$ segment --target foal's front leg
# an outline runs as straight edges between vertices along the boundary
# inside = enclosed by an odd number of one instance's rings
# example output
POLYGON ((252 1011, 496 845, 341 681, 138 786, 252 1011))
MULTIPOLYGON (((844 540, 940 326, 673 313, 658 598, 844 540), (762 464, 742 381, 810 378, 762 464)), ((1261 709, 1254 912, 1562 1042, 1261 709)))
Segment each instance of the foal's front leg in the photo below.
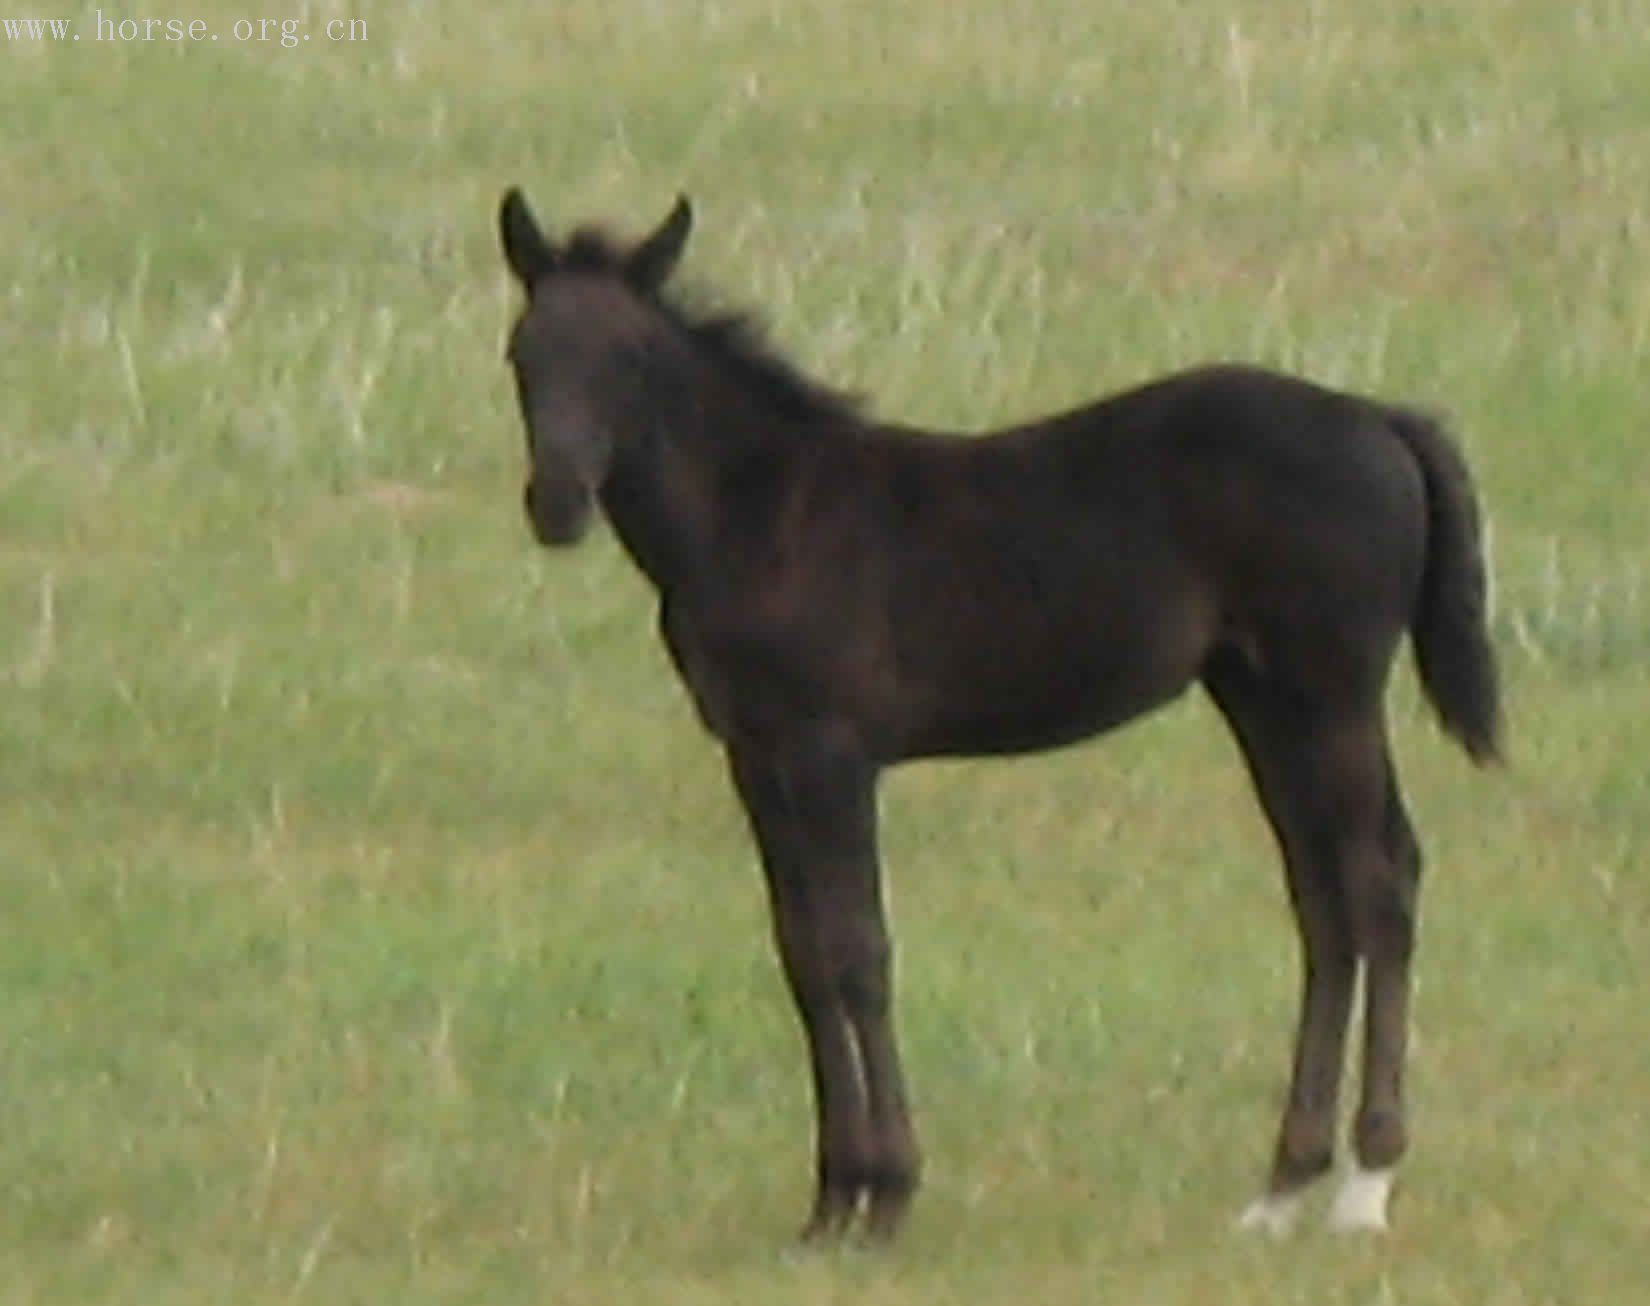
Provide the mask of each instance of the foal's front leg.
POLYGON ((872 1236, 889 1237, 897 1228, 915 1189, 919 1162, 891 1018, 890 952, 880 894, 875 822, 875 770, 852 746, 819 731, 779 748, 730 748, 734 779, 761 851, 781 960, 809 1045, 817 1115, 817 1189, 804 1238, 832 1237, 848 1229, 863 1205, 872 1236))

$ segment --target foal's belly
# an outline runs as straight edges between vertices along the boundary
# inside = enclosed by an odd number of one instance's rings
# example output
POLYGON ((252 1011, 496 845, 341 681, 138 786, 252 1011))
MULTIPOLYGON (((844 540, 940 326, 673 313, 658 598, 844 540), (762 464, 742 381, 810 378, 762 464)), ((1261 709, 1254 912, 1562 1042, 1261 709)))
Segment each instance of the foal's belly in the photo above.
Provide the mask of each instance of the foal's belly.
POLYGON ((920 708, 908 725, 904 757, 987 755, 1041 751, 1065 746, 1125 724, 1177 698, 1198 675, 1205 641, 1200 639, 1142 640, 1125 649, 1115 646, 1087 655, 1026 659, 1006 651, 1003 664, 914 696, 920 708))

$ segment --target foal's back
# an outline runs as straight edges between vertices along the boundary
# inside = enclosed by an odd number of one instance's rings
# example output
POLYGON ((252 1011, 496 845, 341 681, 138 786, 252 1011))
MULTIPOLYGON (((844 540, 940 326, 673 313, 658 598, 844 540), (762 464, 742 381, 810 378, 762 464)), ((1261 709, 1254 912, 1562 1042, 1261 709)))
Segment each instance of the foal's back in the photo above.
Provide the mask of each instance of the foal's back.
POLYGON ((1228 647, 1256 663, 1378 681, 1413 608, 1425 537, 1426 504, 1420 474, 1380 405, 1262 370, 1227 367, 1188 372, 1040 422, 969 440, 887 428, 863 432, 822 460, 836 465, 800 482, 855 541, 829 530, 814 532, 837 618, 844 604, 858 611, 849 628, 886 643, 883 682, 901 717, 902 753, 975 753, 1047 748, 1108 728, 1173 698, 1196 679, 1215 650, 1228 647))

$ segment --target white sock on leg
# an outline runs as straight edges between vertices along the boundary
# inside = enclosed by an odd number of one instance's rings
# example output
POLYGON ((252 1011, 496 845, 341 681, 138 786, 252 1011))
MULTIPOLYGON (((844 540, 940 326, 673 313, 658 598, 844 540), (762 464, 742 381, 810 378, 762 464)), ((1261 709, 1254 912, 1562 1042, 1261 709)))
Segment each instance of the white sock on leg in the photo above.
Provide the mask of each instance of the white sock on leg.
POLYGON ((1305 1192, 1304 1188, 1281 1194, 1268 1193, 1249 1204, 1238 1218, 1237 1227, 1245 1231, 1262 1233, 1279 1238, 1286 1236, 1293 1230, 1299 1219, 1305 1192))
POLYGON ((1379 1232, 1388 1229, 1387 1209, 1395 1173, 1392 1168, 1373 1170, 1355 1167, 1344 1179, 1336 1195, 1328 1217, 1329 1228, 1337 1232, 1379 1232))

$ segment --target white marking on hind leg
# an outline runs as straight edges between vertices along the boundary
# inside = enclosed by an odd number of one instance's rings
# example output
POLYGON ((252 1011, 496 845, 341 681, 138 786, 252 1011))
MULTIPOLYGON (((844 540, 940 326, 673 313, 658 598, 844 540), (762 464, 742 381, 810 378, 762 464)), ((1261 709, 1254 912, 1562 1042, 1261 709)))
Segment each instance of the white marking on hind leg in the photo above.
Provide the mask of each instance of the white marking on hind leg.
POLYGON ((1392 1168, 1369 1170, 1356 1166, 1346 1177, 1337 1193, 1328 1216, 1328 1225, 1334 1232, 1384 1232, 1389 1228, 1387 1210, 1395 1173, 1392 1168))
POLYGON ((1298 1223, 1305 1195, 1305 1188, 1298 1188, 1285 1193, 1268 1193, 1252 1202, 1244 1209, 1237 1222, 1237 1227, 1244 1232, 1257 1232, 1276 1238, 1287 1236, 1298 1223))

